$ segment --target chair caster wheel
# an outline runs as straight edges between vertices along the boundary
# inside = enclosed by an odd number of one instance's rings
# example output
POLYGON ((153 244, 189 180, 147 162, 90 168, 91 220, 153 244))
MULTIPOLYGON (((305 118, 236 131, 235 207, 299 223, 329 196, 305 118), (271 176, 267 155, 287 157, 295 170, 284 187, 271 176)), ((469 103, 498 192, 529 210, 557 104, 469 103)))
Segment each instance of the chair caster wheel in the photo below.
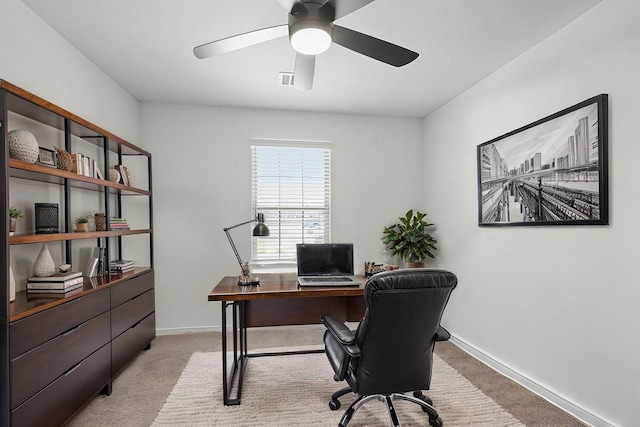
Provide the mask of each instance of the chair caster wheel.
MULTIPOLYGON (((431 398, 430 397, 425 395, 420 392, 415 392, 413 393, 414 397, 415 397, 420 399, 426 403, 431 406, 433 406, 433 402, 431 398)), ((427 412, 428 411, 424 408, 423 407, 423 411, 427 412)))
POLYGON ((334 411, 339 409, 341 405, 340 401, 336 400, 331 400, 329 403, 329 408, 334 411))
POLYGON ((430 417, 429 422, 430 426, 435 427, 441 427, 443 426, 443 422, 441 418, 440 417, 436 417, 438 418, 432 419, 430 417))

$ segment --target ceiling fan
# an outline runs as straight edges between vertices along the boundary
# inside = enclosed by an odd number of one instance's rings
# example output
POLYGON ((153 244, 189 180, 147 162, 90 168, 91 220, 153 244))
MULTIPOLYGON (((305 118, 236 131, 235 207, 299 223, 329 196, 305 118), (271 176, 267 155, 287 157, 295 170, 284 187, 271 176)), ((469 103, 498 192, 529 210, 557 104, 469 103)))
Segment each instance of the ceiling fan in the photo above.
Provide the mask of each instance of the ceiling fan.
POLYGON ((347 28, 335 25, 334 21, 374 1, 369 0, 276 0, 289 12, 287 24, 265 28, 237 35, 200 45, 193 49, 195 56, 202 59, 261 43, 283 36, 289 35, 290 41, 296 52, 294 75, 294 88, 302 90, 310 90, 313 84, 316 55, 328 49, 332 42, 379 61, 398 67, 406 65, 416 59, 420 54, 399 46, 347 28))

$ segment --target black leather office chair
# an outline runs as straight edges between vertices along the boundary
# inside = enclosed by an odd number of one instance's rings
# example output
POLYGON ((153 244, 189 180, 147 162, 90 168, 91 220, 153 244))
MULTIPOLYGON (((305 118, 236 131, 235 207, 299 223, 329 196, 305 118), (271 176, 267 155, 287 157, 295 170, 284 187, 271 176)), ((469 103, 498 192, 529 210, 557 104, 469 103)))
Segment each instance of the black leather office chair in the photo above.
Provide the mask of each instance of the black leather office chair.
POLYGON ((334 380, 339 381, 345 380, 349 386, 333 394, 329 406, 334 411, 341 407, 338 398, 350 392, 359 395, 342 416, 339 427, 345 427, 362 404, 371 399, 382 400, 386 402, 390 418, 394 426, 400 426, 392 401, 397 398, 417 403, 428 414, 430 426, 443 426, 442 420, 433 406, 431 399, 421 392, 430 388, 433 349, 436 341, 447 341, 451 335, 440 325, 440 320, 451 293, 458 283, 454 273, 442 270, 418 269, 407 269, 381 273, 370 278, 366 284, 365 293, 366 311, 355 332, 331 315, 321 315, 322 321, 327 328, 324 335, 325 352, 335 373, 334 380))

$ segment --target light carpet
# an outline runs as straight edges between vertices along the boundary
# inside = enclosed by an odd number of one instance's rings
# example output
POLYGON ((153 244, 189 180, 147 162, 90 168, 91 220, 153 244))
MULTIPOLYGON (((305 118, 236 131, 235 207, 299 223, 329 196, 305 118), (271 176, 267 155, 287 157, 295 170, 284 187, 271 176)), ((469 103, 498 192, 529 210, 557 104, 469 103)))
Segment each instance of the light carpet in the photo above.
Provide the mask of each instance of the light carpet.
MULTIPOLYGON (((332 381, 333 373, 324 354, 314 354, 259 357, 249 358, 240 406, 224 406, 222 402, 221 352, 211 353, 194 353, 152 425, 153 427, 178 426, 336 426, 344 411, 356 396, 352 393, 341 398, 342 407, 336 411, 331 411, 328 406, 331 394, 346 384, 332 381)), ((519 421, 483 393, 435 354, 431 388, 428 392, 445 426, 484 426, 499 427, 524 426, 519 421)), ((358 410, 348 426, 354 427, 389 426, 389 418, 385 404, 381 401, 374 400, 368 402, 358 410)), ((403 401, 395 401, 395 405, 403 426, 428 426, 428 418, 418 405, 403 401)))

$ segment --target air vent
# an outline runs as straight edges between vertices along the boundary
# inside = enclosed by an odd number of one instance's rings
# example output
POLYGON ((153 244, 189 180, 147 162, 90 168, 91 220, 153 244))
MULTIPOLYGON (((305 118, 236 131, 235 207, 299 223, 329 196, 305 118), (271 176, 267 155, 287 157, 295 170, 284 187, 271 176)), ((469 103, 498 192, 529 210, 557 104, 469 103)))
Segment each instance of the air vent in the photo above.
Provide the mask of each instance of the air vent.
POLYGON ((288 72, 280 72, 279 74, 279 78, 280 86, 293 87, 294 83, 294 73, 288 72))

